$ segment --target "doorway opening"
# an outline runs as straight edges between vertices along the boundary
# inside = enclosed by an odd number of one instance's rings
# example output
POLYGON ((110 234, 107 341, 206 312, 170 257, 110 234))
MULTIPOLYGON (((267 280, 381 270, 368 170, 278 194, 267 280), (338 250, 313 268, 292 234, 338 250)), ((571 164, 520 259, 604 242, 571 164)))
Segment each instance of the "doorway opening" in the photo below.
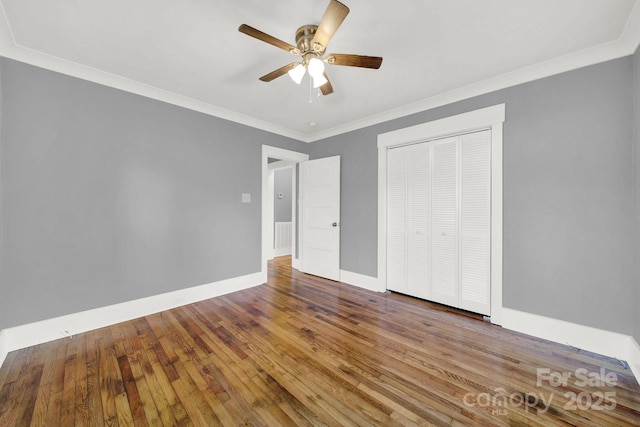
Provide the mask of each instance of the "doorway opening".
MULTIPOLYGON (((308 154, 293 151, 270 146, 262 145, 262 238, 261 267, 262 281, 267 282, 267 262, 276 255, 276 216, 275 209, 278 202, 286 203, 284 191, 282 199, 278 198, 279 194, 275 194, 275 187, 276 173, 286 175, 286 171, 290 170, 290 177, 291 191, 289 212, 291 221, 278 221, 282 223, 290 222, 290 226, 285 224, 280 225, 280 246, 288 240, 290 242, 291 262, 293 268, 298 268, 299 260, 297 246, 298 236, 297 187, 297 163, 309 160, 308 154), (290 230, 287 238, 287 228, 290 230)), ((279 206, 281 214, 285 216, 286 206, 279 206)), ((279 252, 287 248, 280 248, 279 252)))
POLYGON ((270 195, 268 213, 274 217, 270 220, 272 231, 269 244, 270 251, 267 255, 269 260, 281 256, 297 254, 296 235, 296 224, 297 214, 295 202, 297 198, 296 164, 285 160, 268 158, 268 182, 270 195))

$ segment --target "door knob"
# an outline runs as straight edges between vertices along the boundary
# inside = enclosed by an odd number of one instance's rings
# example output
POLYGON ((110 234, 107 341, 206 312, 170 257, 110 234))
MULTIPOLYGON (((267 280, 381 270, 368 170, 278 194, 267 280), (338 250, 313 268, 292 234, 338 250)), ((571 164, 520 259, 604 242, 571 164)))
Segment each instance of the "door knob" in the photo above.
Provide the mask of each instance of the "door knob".
POLYGON ((337 222, 333 222, 332 225, 332 227, 337 227, 338 225, 338 223, 337 222))

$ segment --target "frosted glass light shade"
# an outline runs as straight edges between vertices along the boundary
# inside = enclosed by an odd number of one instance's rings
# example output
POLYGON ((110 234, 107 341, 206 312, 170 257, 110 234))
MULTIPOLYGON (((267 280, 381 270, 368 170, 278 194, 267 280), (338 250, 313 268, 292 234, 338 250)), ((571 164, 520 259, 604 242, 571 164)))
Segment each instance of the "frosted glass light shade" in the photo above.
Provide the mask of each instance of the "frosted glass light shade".
POLYGON ((328 82, 328 81, 323 74, 318 75, 320 76, 312 76, 313 80, 313 87, 316 88, 317 88, 323 85, 328 82))
POLYGON ((312 58, 309 60, 308 67, 308 71, 309 73, 314 79, 320 76, 324 73, 324 69, 325 69, 324 63, 321 59, 317 58, 312 58))
POLYGON ((304 66, 302 64, 298 64, 297 66, 292 69, 288 71, 288 73, 291 78, 296 84, 300 84, 304 76, 306 70, 304 66))

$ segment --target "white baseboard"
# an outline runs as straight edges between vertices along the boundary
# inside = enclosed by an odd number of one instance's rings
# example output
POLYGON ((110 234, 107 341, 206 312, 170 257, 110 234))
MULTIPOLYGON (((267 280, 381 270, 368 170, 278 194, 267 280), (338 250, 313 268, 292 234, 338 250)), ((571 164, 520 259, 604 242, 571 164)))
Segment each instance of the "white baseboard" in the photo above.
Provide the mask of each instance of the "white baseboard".
POLYGON ((363 288, 369 290, 377 292, 385 292, 386 290, 383 286, 380 280, 377 278, 348 271, 344 270, 340 270, 340 281, 344 283, 363 288))
POLYGON ((502 312, 502 327, 559 343, 569 345, 603 355, 626 361, 629 365, 636 379, 640 384, 640 347, 632 336, 609 331, 524 312, 503 307, 502 312))
POLYGON ((135 300, 62 316, 45 320, 0 330, 0 367, 9 352, 31 346, 126 321, 191 303, 245 289, 264 283, 262 273, 255 273, 238 277, 135 300))
POLYGON ((297 269, 295 270, 300 270, 300 262, 299 258, 296 258, 292 257, 292 268, 297 269))

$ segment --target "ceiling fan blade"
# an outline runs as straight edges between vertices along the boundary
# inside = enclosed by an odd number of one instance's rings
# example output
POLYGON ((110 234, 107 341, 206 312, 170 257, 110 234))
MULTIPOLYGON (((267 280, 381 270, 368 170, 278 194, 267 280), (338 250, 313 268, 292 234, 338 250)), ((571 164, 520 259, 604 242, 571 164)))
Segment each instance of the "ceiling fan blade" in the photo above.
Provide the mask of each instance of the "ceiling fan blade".
POLYGON ((296 67, 299 63, 300 62, 293 62, 271 72, 259 78, 259 80, 266 82, 269 82, 285 74, 292 69, 296 67))
POLYGON ((368 68, 377 69, 381 66, 383 59, 382 57, 365 56, 361 55, 345 54, 329 54, 326 61, 330 64, 344 66, 350 66, 368 68))
POLYGON ((332 85, 326 73, 327 72, 323 73, 323 74, 327 81, 324 85, 320 86, 320 90, 324 96, 328 95, 334 92, 332 85))
POLYGON ((300 54, 299 49, 283 41, 261 31, 245 24, 242 24, 238 29, 240 32, 272 45, 291 53, 298 55, 300 54))
POLYGON ((349 8, 343 4, 336 0, 331 0, 317 29, 311 44, 313 49, 318 52, 323 52, 326 48, 329 42, 346 17, 349 12, 349 8))

